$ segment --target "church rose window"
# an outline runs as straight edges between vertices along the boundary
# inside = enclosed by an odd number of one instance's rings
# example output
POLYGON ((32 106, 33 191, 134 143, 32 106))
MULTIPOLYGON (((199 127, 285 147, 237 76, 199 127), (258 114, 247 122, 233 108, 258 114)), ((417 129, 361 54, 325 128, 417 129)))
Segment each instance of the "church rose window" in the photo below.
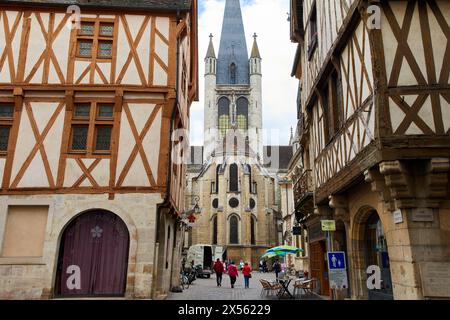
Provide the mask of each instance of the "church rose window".
POLYGON ((231 198, 229 201, 229 206, 232 208, 237 208, 239 205, 239 200, 235 198, 231 198))
POLYGON ((250 199, 250 209, 254 209, 256 207, 256 203, 254 199, 252 199, 254 198, 250 199))

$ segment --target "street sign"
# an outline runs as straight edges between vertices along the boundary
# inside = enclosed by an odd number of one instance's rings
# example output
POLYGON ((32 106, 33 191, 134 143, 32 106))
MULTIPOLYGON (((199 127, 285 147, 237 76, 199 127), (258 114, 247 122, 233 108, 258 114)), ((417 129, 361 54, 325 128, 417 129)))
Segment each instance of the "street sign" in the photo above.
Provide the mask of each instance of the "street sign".
POLYGON ((336 231, 336 224, 335 220, 322 220, 321 223, 322 227, 322 231, 336 231))
POLYGON ((394 222, 395 224, 399 224, 403 223, 403 215, 401 210, 400 209, 395 211, 394 212, 393 214, 394 218, 394 222))
POLYGON ((329 252, 327 253, 328 257, 328 266, 329 270, 344 270, 346 269, 346 265, 345 252, 329 252))
POLYGON ((329 281, 331 289, 348 289, 348 280, 346 262, 345 256, 345 252, 328 252, 327 255, 328 261, 329 277, 329 281))

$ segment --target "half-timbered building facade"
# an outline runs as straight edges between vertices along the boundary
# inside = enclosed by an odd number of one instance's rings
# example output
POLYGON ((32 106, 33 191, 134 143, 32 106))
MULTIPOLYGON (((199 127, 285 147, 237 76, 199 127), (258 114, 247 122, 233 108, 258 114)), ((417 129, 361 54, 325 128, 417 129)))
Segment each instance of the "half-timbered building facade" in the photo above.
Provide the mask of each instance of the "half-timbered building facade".
POLYGON ((450 2, 440 0, 371 1, 361 0, 291 0, 291 40, 299 44, 293 74, 300 79, 299 127, 302 155, 298 163, 302 170, 294 177, 297 217, 308 230, 310 274, 320 280, 317 290, 324 294, 330 294, 325 251, 346 251, 350 288, 339 292, 338 297, 416 299, 450 297, 448 271, 450 267, 450 196, 449 181, 450 159, 450 2), (333 233, 332 245, 327 245, 325 235, 320 226, 320 220, 336 219, 337 231, 333 233), (373 290, 366 285, 368 266, 373 266, 381 272, 381 286, 373 290), (436 280, 436 274, 448 275, 436 280))
POLYGON ((178 283, 180 230, 177 220, 184 207, 184 165, 179 160, 183 155, 175 145, 181 142, 181 138, 172 139, 172 131, 189 127, 189 106, 197 97, 197 0, 163 1, 70 1, 46 0, 32 1, 2 0, 0 7, 0 298, 47 299, 57 297, 75 297, 115 296, 130 298, 158 298, 178 283))

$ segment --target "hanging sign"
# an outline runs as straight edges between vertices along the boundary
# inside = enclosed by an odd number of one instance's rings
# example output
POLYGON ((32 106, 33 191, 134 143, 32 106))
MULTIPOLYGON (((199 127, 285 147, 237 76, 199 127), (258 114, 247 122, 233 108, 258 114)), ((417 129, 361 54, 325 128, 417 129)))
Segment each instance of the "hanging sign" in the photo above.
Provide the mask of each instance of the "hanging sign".
POLYGON ((321 223, 322 227, 322 231, 336 231, 336 224, 335 220, 322 220, 321 223))

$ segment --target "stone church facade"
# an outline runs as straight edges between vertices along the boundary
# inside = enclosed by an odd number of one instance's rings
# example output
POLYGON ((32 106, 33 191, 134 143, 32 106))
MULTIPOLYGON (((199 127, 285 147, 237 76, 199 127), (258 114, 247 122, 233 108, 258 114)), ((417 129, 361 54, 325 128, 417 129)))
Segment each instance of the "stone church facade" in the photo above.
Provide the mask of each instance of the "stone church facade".
POLYGON ((218 58, 211 39, 205 59, 205 147, 193 147, 187 176, 188 184, 185 203, 188 211, 197 201, 202 210, 190 232, 189 244, 207 244, 224 246, 226 250, 226 257, 238 263, 242 260, 248 262, 257 267, 261 256, 268 248, 278 245, 281 241, 281 216, 279 206, 279 192, 277 174, 284 159, 292 156, 292 147, 264 147, 262 140, 262 81, 261 58, 255 33, 252 50, 249 59, 239 0, 228 0, 226 3, 218 58))

